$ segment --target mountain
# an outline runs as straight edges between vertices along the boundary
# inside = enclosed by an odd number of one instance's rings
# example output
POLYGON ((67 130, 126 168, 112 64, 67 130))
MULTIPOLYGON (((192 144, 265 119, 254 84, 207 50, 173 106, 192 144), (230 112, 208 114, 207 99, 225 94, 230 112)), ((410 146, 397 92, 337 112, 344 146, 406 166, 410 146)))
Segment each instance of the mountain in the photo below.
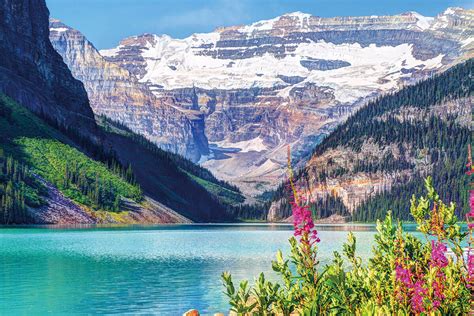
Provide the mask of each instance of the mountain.
MULTIPOLYGON (((474 59, 470 59, 434 77, 377 99, 358 111, 344 123, 340 125, 317 146, 308 162, 298 175, 298 185, 307 193, 313 209, 320 218, 331 217, 341 219, 345 217, 358 221, 373 221, 384 217, 387 210, 392 210, 394 217, 406 220, 410 219, 409 208, 412 195, 422 195, 424 188, 424 179, 428 176, 432 176, 435 187, 443 199, 455 202, 457 206, 456 213, 462 219, 469 210, 468 196, 469 178, 466 173, 468 146, 471 142, 472 113, 474 102, 474 59)), ((272 205, 269 217, 273 219, 289 217, 288 193, 282 188, 272 205)))
MULTIPOLYGON (((81 82, 75 79, 61 57, 54 49, 49 39, 49 13, 44 0, 1 1, 0 69, 0 224, 39 223, 65 224, 92 223, 160 223, 202 221, 220 221, 232 219, 230 204, 242 203, 243 198, 238 189, 216 178, 207 170, 176 154, 165 151, 125 126, 102 116, 96 118, 90 106, 86 90, 81 82)), ((141 87, 124 84, 130 93, 137 93, 136 99, 140 99, 141 87)), ((114 65, 109 74, 118 76, 120 70, 114 65)), ((155 113, 164 113, 162 108, 155 113)), ((148 107, 158 107, 158 103, 148 107)))
POLYGON ((81 133, 96 137, 97 130, 93 113, 88 103, 86 92, 81 82, 74 78, 60 56, 55 50, 48 39, 49 31, 47 18, 49 14, 47 7, 40 1, 28 1, 4 0, 0 3, 0 92, 9 96, 36 113, 62 125, 67 125, 73 121, 75 126, 80 127, 81 133))
POLYGON ((299 12, 292 13, 247 25, 220 28, 211 33, 195 34, 183 39, 174 39, 165 35, 146 34, 123 39, 116 48, 99 51, 105 60, 127 70, 141 83, 147 86, 160 99, 168 100, 181 109, 204 115, 206 134, 212 154, 202 163, 219 177, 237 184, 247 193, 255 195, 272 188, 280 181, 286 165, 286 147, 291 144, 295 161, 309 158, 312 148, 357 109, 380 95, 392 92, 430 76, 472 56, 474 49, 474 11, 460 8, 450 8, 432 19, 413 12, 390 16, 345 17, 323 18, 299 12))
POLYGON ((104 59, 95 48, 80 32, 69 27, 57 20, 50 19, 50 39, 54 47, 69 67, 74 77, 83 82, 89 98, 91 106, 95 114, 104 115, 127 126, 135 132, 142 135, 162 148, 182 155, 196 162, 204 155, 208 155, 208 143, 204 131, 204 125, 203 116, 199 113, 177 109, 172 103, 154 96, 145 84, 141 83, 125 69, 104 59))

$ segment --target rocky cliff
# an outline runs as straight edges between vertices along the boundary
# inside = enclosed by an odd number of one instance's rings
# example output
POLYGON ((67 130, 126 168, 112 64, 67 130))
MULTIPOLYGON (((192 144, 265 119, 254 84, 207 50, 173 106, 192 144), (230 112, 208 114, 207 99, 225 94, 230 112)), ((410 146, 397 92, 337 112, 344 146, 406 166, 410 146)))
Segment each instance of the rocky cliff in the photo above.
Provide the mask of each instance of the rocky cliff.
MULTIPOLYGON (((49 40, 49 14, 44 0, 0 0, 0 201, 0 222, 5 224, 52 223, 150 223, 204 221, 222 221, 231 219, 229 196, 242 200, 240 193, 226 183, 219 181, 206 170, 179 156, 162 150, 121 124, 102 118, 97 126, 84 84, 75 78, 49 40)), ((87 86, 112 92, 116 88, 129 94, 134 108, 143 107, 138 111, 129 110, 134 119, 145 116, 139 123, 147 122, 147 115, 152 116, 149 122, 158 122, 181 147, 189 139, 197 139, 207 149, 207 140, 203 134, 204 126, 197 112, 184 115, 182 111, 154 102, 155 98, 148 90, 128 76, 128 72, 115 65, 104 63, 100 71, 84 70, 84 74, 95 75, 95 81, 87 86), (175 122, 183 122, 183 126, 175 128, 175 122), (118 81, 107 81, 111 77, 118 81)), ((99 60, 91 46, 82 52, 89 52, 99 60)), ((94 100, 103 101, 108 96, 98 94, 94 100)), ((196 140, 188 148, 197 147, 196 140)), ((69 57, 79 59, 80 54, 69 57)))
POLYGON ((74 77, 83 82, 87 92, 94 114, 103 115, 124 124, 135 132, 141 134, 164 149, 184 156, 194 161, 198 161, 202 155, 208 155, 208 145, 204 130, 203 115, 196 111, 184 111, 175 107, 171 100, 160 99, 153 95, 147 86, 139 81, 125 69, 104 59, 90 42, 78 31, 71 28, 57 20, 50 19, 50 40, 57 51, 69 67, 74 77))
POLYGON ((49 34, 48 20, 49 12, 43 0, 1 0, 0 5, 0 92, 4 93, 43 117, 66 127, 73 127, 83 134, 97 138, 97 130, 93 113, 89 105, 87 95, 82 83, 74 78, 59 54, 55 51, 48 38, 49 34))
POLYGON ((209 140, 212 153, 203 164, 221 177, 238 184, 249 193, 255 194, 273 186, 279 181, 285 166, 286 145, 291 144, 296 159, 307 157, 314 145, 357 109, 371 99, 427 77, 473 55, 474 10, 450 8, 436 17, 425 17, 413 12, 392 16, 347 17, 323 18, 298 12, 244 26, 223 27, 211 33, 193 35, 184 39, 173 39, 168 36, 147 34, 124 39, 116 48, 100 51, 106 60, 128 70, 139 81, 148 86, 157 97, 169 100, 179 107, 205 116, 205 133, 209 140))

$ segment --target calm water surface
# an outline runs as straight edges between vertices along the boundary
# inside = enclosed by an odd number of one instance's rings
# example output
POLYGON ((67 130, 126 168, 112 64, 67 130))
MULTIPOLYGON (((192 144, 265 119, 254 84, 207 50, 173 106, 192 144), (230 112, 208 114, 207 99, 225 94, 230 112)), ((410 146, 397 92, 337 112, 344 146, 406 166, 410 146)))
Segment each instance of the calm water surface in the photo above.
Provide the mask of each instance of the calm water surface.
MULTIPOLYGON (((171 226, 63 229, 59 228, 0 228, 0 315, 83 314, 144 314, 179 315, 191 308, 199 309, 204 315, 228 310, 227 301, 222 291, 220 276, 223 271, 231 271, 237 280, 247 278, 251 279, 262 271, 275 278, 271 270, 271 261, 279 248, 288 254, 288 239, 292 234, 291 226, 281 225, 177 225, 171 226)), ((320 238, 320 259, 323 264, 329 261, 334 250, 341 250, 348 230, 353 230, 358 240, 358 252, 361 257, 369 257, 373 243, 374 227, 369 225, 318 226, 320 238)))

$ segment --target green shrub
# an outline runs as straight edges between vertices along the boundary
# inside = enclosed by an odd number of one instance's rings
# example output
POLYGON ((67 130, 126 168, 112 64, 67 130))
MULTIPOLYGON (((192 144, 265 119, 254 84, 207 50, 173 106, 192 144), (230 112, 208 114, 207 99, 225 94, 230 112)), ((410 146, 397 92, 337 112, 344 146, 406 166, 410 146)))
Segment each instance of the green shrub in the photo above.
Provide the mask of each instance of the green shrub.
MULTIPOLYGON (((455 207, 453 203, 446 205, 433 188, 431 178, 425 180, 426 197, 412 198, 410 211, 424 237, 419 239, 404 231, 400 223, 395 225, 389 212, 384 221, 378 221, 373 254, 366 265, 362 264, 361 258, 357 257, 357 243, 353 234, 349 233, 347 242, 344 244, 342 254, 335 252, 333 262, 325 267, 319 267, 317 256, 317 244, 319 240, 307 206, 301 206, 304 202, 295 198, 293 205, 293 213, 295 220, 295 236, 290 239, 291 250, 289 259, 284 259, 280 251, 272 267, 281 277, 281 283, 273 283, 266 281, 262 273, 253 287, 248 287, 248 281, 243 281, 237 291, 234 285, 231 275, 225 272, 222 276, 225 292, 230 299, 231 310, 241 315, 419 315, 465 315, 469 313, 471 306, 474 266, 474 254, 469 250, 467 261, 460 245, 468 233, 462 231, 455 215, 455 207), (448 255, 447 247, 453 250, 454 255, 448 255)), ((474 218, 474 210, 469 214, 474 218)), ((469 225, 471 234, 473 226, 469 225)))

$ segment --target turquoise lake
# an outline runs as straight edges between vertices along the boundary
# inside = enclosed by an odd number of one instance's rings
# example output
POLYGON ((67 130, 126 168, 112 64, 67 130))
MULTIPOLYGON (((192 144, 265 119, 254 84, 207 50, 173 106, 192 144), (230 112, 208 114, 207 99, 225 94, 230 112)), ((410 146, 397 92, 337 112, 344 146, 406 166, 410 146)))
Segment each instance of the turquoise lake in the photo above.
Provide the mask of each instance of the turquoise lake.
MULTIPOLYGON (((245 225, 200 225, 140 226, 105 228, 55 228, 48 227, 0 228, 0 315, 87 314, 140 314, 179 315, 192 308, 200 310, 205 315, 228 311, 228 304, 221 285, 220 275, 224 271, 231 271, 237 280, 244 278, 252 279, 262 270, 274 279, 275 275, 271 271, 271 261, 279 248, 288 254, 288 239, 292 234, 292 227, 288 225, 245 225)), ((349 230, 354 230, 358 243, 358 254, 362 257, 370 256, 374 232, 374 225, 331 225, 318 227, 321 240, 319 253, 322 264, 329 262, 334 250, 340 250, 349 230)))

